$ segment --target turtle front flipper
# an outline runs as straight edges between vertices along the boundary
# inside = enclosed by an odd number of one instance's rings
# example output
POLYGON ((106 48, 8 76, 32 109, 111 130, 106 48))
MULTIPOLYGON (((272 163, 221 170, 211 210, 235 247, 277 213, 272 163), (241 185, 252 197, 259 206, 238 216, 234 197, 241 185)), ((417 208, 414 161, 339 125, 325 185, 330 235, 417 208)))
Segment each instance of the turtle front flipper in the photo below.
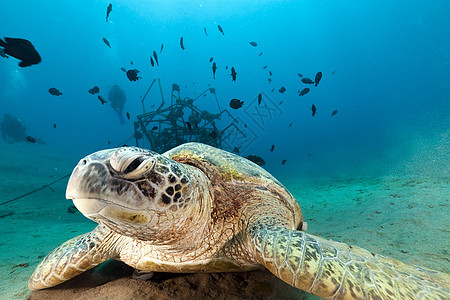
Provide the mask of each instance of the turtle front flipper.
POLYGON ((103 226, 97 226, 93 231, 71 239, 62 244, 47 255, 35 269, 28 282, 29 289, 34 290, 49 288, 64 282, 86 271, 115 256, 115 251, 111 240, 116 233, 112 232, 103 226))
POLYGON ((283 228, 274 228, 270 230, 261 229, 250 232, 250 245, 256 260, 285 282, 310 293, 326 299, 450 299, 450 276, 440 272, 408 265, 394 259, 371 253, 361 248, 327 240, 299 231, 294 231, 283 228))

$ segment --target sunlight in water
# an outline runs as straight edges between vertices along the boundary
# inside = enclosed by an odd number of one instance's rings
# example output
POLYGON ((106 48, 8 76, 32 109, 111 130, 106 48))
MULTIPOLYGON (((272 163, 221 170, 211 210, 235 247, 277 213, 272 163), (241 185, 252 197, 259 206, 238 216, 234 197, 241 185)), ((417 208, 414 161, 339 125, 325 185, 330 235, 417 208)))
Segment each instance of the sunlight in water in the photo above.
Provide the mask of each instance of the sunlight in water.
POLYGON ((21 91, 25 91, 28 86, 27 82, 22 69, 17 68, 15 61, 14 63, 8 63, 7 66, 8 70, 5 74, 6 89, 2 93, 2 99, 15 99, 12 101, 21 101, 20 97, 17 97, 17 95, 20 95, 21 91))

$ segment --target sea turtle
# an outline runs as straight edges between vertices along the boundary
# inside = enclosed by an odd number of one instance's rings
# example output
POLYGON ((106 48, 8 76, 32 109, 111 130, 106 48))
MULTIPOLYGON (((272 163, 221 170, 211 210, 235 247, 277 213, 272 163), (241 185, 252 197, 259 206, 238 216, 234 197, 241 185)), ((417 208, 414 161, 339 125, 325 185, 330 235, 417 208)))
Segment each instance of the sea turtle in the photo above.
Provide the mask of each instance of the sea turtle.
POLYGON ((353 299, 450 299, 449 275, 423 268, 407 265, 399 261, 373 253, 358 247, 324 239, 296 229, 305 227, 301 210, 297 202, 284 186, 265 170, 245 158, 199 143, 186 143, 161 155, 154 152, 134 147, 125 147, 100 151, 83 158, 74 169, 68 184, 66 195, 84 215, 100 224, 92 231, 67 241, 48 254, 35 270, 28 283, 31 290, 48 288, 59 284, 111 258, 121 261, 140 271, 187 272, 247 271, 265 267, 284 281, 298 288, 324 298, 353 299))

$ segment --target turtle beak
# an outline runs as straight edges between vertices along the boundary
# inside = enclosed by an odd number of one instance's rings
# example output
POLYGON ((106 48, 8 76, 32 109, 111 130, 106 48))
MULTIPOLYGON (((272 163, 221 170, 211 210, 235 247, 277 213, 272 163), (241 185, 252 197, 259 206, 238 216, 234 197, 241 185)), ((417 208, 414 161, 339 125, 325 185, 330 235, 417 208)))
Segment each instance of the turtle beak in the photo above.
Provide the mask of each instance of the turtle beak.
POLYGON ((89 218, 99 214, 107 205, 107 203, 100 201, 96 199, 82 198, 76 198, 72 199, 74 204, 79 211, 84 215, 89 218))
POLYGON ((96 153, 81 159, 73 171, 69 180, 66 191, 66 198, 72 200, 77 209, 87 217, 94 214, 98 214, 107 204, 105 202, 98 200, 86 190, 85 186, 86 182, 92 182, 93 178, 89 180, 90 177, 95 176, 102 176, 104 179, 107 175, 107 169, 100 163, 96 163, 96 158, 106 157, 106 151, 100 155, 96 153), (91 167, 92 163, 97 165, 93 168, 91 167), (89 169, 94 169, 90 171, 89 169))
POLYGON ((95 215, 101 212, 105 207, 113 205, 119 206, 133 210, 145 209, 149 204, 135 184, 124 178, 120 178, 112 168, 110 162, 112 157, 117 151, 117 149, 110 149, 94 153, 80 160, 80 161, 73 171, 69 180, 66 191, 66 198, 73 200, 74 204, 85 216, 90 218, 95 215))
POLYGON ((66 193, 66 199, 85 198, 91 198, 91 192, 86 190, 86 185, 92 186, 95 184, 94 180, 98 181, 99 177, 105 180, 110 176, 107 168, 104 162, 110 157, 113 152, 111 148, 111 150, 106 150, 100 151, 85 157, 79 161, 77 165, 74 169, 71 175, 67 186, 66 193))
POLYGON ((127 180, 115 177, 110 165, 110 157, 115 153, 116 149, 97 152, 82 159, 75 168, 70 178, 67 186, 66 195, 66 199, 72 199, 74 204, 81 213, 88 218, 98 223, 107 224, 120 224, 124 223, 136 226, 142 226, 146 224, 150 221, 151 217, 144 209, 147 204, 135 185, 127 180))

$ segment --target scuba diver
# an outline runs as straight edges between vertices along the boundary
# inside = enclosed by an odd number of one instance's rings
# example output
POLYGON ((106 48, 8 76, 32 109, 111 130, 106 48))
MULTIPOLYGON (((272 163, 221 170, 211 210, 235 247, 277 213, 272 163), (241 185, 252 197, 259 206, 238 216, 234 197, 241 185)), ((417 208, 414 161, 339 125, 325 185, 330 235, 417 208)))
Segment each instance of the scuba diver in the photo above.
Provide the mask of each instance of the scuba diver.
POLYGON ((118 114, 120 123, 123 124, 125 123, 123 115, 123 111, 124 105, 126 101, 126 97, 124 92, 118 85, 114 85, 111 89, 111 90, 108 96, 108 99, 112 107, 117 113, 118 114))
POLYGON ((7 143, 11 144, 15 142, 20 142, 25 141, 27 137, 26 132, 26 128, 20 119, 13 116, 9 114, 5 114, 1 123, 0 128, 2 137, 7 143))

